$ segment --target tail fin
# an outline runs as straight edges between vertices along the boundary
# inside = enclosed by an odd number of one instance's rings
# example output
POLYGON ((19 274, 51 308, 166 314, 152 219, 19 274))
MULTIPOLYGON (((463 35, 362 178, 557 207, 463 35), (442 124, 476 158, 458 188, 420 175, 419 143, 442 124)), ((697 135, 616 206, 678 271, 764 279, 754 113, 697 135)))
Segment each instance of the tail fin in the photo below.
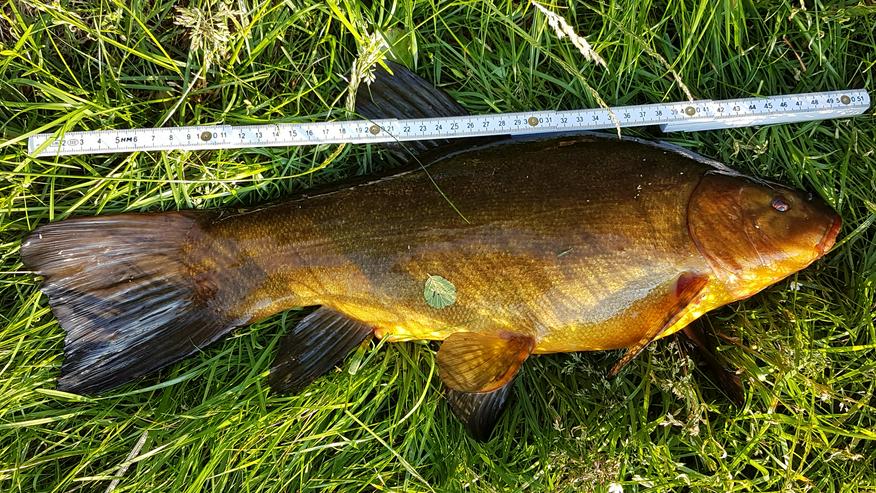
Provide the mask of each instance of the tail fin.
POLYGON ((230 318, 223 308, 223 284, 221 262, 214 251, 206 246, 210 239, 202 227, 211 217, 208 213, 188 212, 168 212, 151 214, 127 214, 67 220, 42 226, 31 234, 22 244, 21 253, 25 266, 44 277, 43 291, 48 297, 50 306, 65 332, 65 357, 58 386, 62 390, 86 394, 101 392, 163 367, 192 353, 216 340, 243 321, 230 318))

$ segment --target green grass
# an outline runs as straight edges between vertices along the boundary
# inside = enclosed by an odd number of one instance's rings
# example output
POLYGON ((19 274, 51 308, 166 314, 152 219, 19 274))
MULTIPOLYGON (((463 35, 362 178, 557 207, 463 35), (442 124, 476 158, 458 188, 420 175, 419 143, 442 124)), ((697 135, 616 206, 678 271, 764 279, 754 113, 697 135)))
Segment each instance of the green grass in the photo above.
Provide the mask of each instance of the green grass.
MULTIPOLYGON (((298 1, 236 2, 227 40, 190 51, 191 29, 174 23, 179 16, 170 1, 86 1, 4 0, 0 2, 0 422, 0 491, 296 491, 300 490, 493 491, 605 491, 615 482, 628 491, 873 491, 876 487, 876 328, 874 324, 876 282, 876 121, 873 111, 855 119, 663 136, 655 128, 626 133, 670 140, 749 173, 818 192, 843 216, 842 244, 816 265, 748 300, 710 313, 702 323, 724 336, 721 354, 742 371, 748 394, 743 408, 733 408, 670 341, 657 344, 617 379, 603 378, 618 353, 594 353, 540 357, 528 363, 516 385, 517 396, 489 444, 471 442, 441 400, 433 345, 403 344, 374 346, 295 397, 270 394, 264 381, 278 338, 301 316, 293 311, 236 331, 233 336, 145 381, 136 382, 100 398, 83 398, 53 391, 62 357, 63 333, 19 259, 19 239, 39 224, 71 216, 126 211, 249 205, 277 199, 314 185, 385 169, 375 148, 347 146, 335 157, 336 147, 244 150, 31 159, 22 139, 37 131, 217 123, 345 119, 346 76, 368 34, 379 33, 394 43, 396 55, 475 112, 596 106, 595 92, 610 106, 684 99, 672 70, 696 97, 712 99, 861 87, 873 91, 876 68, 876 7, 870 2, 801 2, 796 0, 600 1, 547 6, 567 18, 607 62, 608 70, 588 62, 525 2, 298 1)), ((217 3, 195 0, 187 5, 217 15, 217 3)))

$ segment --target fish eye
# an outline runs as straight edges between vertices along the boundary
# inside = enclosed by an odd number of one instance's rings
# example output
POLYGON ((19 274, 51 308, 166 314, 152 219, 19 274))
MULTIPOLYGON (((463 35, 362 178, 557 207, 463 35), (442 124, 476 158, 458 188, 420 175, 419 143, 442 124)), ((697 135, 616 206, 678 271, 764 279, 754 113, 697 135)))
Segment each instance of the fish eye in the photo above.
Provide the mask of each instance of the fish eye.
POLYGON ((781 212, 785 212, 790 209, 790 205, 780 196, 776 196, 771 200, 771 205, 776 211, 781 212))

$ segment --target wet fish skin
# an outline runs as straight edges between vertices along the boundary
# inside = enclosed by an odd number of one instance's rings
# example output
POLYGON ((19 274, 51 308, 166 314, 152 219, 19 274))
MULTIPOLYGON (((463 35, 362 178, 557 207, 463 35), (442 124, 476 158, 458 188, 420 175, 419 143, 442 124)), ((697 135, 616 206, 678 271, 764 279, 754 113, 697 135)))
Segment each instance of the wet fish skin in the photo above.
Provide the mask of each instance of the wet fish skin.
MULTIPOLYGON (((530 354, 628 348, 614 373, 652 341, 678 331, 709 310, 749 296, 810 264, 831 248, 840 228, 840 218, 822 201, 778 185, 762 183, 654 144, 586 135, 504 141, 449 152, 440 144, 423 142, 421 160, 427 167, 243 212, 203 211, 111 215, 68 220, 41 226, 21 244, 24 264, 44 277, 43 289, 66 334, 60 389, 95 394, 159 369, 214 341, 233 329, 293 307, 320 306, 285 338, 270 377, 273 387, 297 391, 336 363, 371 334, 394 341, 418 339, 444 340, 438 355, 439 375, 449 390, 449 403, 474 436, 485 440, 506 403, 512 378, 530 354), (439 310, 423 298, 423 284, 430 275, 441 275, 456 286, 456 303, 439 310)), ((406 100, 426 87, 423 80, 395 65, 395 77, 380 76, 371 93, 385 96, 374 107, 390 116, 441 116, 463 110, 438 91, 406 100), (424 101, 438 101, 422 111, 413 106, 424 101)))
POLYGON ((428 174, 412 172, 394 178, 217 220, 205 228, 204 244, 192 246, 192 250, 234 249, 239 252, 238 264, 252 284, 250 293, 229 305, 232 317, 251 322, 292 307, 322 305, 374 326, 379 335, 393 339, 443 339, 455 331, 508 331, 535 336, 537 353, 625 348, 640 337, 648 324, 639 314, 650 310, 648 294, 677 278, 682 271, 710 275, 707 299, 693 314, 748 296, 803 267, 822 254, 816 247, 835 225, 833 212, 787 189, 773 190, 743 178, 712 174, 709 167, 649 145, 584 137, 498 145, 459 155, 431 165, 428 174), (749 228, 694 217, 698 214, 728 215, 738 208, 731 192, 739 190, 756 195, 762 206, 744 212, 754 218, 799 214, 797 233, 784 233, 788 220, 774 226, 777 231, 757 230, 770 250, 752 249, 731 240, 746 235, 749 228), (458 303, 441 310, 430 308, 422 297, 422 284, 431 273, 450 279, 458 289, 458 303), (778 192, 794 206, 782 214, 769 205, 778 192), (723 263, 699 252, 698 243, 722 249, 723 263), (711 198, 693 193, 706 177, 711 198), (766 274, 748 275, 762 259, 766 274))

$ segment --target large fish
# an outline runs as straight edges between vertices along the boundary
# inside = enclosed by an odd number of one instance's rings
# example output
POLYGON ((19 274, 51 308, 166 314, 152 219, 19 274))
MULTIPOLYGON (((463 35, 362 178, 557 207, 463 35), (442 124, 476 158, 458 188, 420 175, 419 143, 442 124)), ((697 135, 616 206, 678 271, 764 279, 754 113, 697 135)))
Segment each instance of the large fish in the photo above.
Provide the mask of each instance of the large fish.
MULTIPOLYGON (((817 197, 748 178, 697 156, 644 142, 581 135, 451 145, 423 141, 397 153, 419 152, 420 168, 243 212, 199 211, 124 214, 71 219, 39 227, 21 245, 24 264, 44 278, 43 290, 66 335, 59 389, 80 393, 97 393, 157 370, 217 340, 233 329, 294 307, 317 306, 283 340, 269 379, 274 388, 294 392, 329 370, 371 335, 397 341, 421 339, 443 340, 437 355, 440 377, 448 389, 451 406, 473 435, 485 440, 505 405, 511 382, 525 360, 534 354, 627 348, 614 373, 653 341, 682 329, 709 310, 752 295, 820 258, 835 242, 841 219, 817 197)), ((454 101, 402 67, 393 64, 393 75, 381 72, 357 107, 367 117, 415 118, 465 113, 454 101)))

